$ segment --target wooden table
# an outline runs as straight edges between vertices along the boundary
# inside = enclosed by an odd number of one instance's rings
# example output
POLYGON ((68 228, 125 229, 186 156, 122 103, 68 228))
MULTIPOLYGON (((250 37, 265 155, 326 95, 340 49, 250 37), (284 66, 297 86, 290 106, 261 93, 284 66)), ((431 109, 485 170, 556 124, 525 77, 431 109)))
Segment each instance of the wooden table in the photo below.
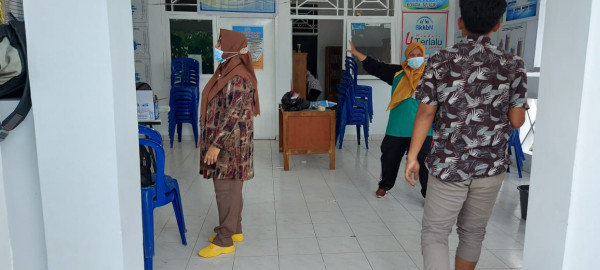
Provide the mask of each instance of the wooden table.
POLYGON ((310 110, 302 111, 284 111, 280 106, 279 115, 279 151, 284 153, 284 170, 289 170, 289 155, 296 154, 329 154, 330 160, 330 170, 335 170, 335 111, 331 110, 321 111, 310 110))

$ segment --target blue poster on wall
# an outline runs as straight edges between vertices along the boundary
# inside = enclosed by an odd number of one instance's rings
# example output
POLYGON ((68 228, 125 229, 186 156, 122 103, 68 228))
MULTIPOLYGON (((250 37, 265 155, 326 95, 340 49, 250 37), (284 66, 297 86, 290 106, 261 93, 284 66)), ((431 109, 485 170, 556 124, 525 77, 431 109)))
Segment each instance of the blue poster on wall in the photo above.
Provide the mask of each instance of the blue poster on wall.
POLYGON ((449 0, 404 0, 403 3, 403 9, 406 10, 418 10, 422 9, 437 10, 447 10, 449 7, 449 0))
POLYGON ((199 12, 223 12, 246 13, 254 13, 271 14, 275 14, 276 10, 276 0, 198 0, 199 5, 198 6, 199 12))
POLYGON ((253 65, 254 69, 263 69, 264 63, 263 53, 264 45, 264 30, 262 26, 233 26, 232 30, 243 33, 246 36, 248 44, 248 50, 252 56, 253 65))
POLYGON ((537 10, 538 0, 509 0, 507 2, 506 21, 511 21, 525 19, 534 18, 537 14, 537 10))

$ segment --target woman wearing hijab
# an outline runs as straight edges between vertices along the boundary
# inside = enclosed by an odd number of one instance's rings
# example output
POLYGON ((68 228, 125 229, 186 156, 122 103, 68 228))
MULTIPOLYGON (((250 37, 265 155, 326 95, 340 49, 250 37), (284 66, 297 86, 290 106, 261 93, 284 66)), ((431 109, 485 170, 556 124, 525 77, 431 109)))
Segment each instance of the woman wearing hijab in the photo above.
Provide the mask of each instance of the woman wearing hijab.
POLYGON ((236 251, 233 242, 243 241, 241 214, 243 206, 242 195, 243 182, 253 178, 253 117, 259 114, 260 110, 257 89, 257 81, 252 64, 252 60, 247 48, 247 40, 243 34, 235 31, 221 29, 219 39, 214 49, 214 57, 219 64, 213 76, 208 82, 202 93, 201 106, 201 123, 202 131, 199 143, 201 152, 200 171, 206 179, 213 179, 219 216, 219 225, 214 230, 216 234, 209 238, 210 244, 198 252, 199 256, 206 257, 212 257, 236 251))
MULTIPOLYGON (((412 96, 420 80, 425 67, 424 59, 425 51, 423 44, 417 42, 409 44, 405 51, 405 61, 400 65, 388 64, 381 62, 363 54, 357 50, 351 41, 349 52, 362 62, 364 68, 368 73, 377 77, 392 86, 391 100, 387 108, 390 112, 385 136, 381 145, 382 154, 381 159, 382 172, 378 190, 376 192, 376 197, 381 198, 394 186, 402 158, 407 151, 410 144, 414 121, 419 104, 412 96)), ((422 169, 419 174, 422 197, 426 196, 428 173, 424 163, 426 157, 430 150, 432 131, 431 129, 417 157, 422 169)))

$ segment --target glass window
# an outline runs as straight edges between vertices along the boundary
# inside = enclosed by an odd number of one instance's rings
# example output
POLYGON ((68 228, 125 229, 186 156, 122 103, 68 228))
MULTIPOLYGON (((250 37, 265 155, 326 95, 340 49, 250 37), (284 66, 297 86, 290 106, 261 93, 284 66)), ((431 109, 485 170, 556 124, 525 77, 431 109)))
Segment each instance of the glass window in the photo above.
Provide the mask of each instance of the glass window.
POLYGON ((197 12, 198 8, 197 9, 198 0, 165 0, 165 11, 170 11, 191 12, 197 12))
POLYGON ((213 74, 214 70, 213 51, 214 44, 213 41, 212 20, 198 20, 176 19, 170 19, 170 26, 171 58, 186 57, 193 58, 201 62, 201 66, 202 74, 213 74))
MULTIPOLYGON (((387 63, 391 63, 391 23, 351 23, 351 39, 358 51, 373 58, 387 63)), ((359 64, 359 75, 369 75, 359 64)))

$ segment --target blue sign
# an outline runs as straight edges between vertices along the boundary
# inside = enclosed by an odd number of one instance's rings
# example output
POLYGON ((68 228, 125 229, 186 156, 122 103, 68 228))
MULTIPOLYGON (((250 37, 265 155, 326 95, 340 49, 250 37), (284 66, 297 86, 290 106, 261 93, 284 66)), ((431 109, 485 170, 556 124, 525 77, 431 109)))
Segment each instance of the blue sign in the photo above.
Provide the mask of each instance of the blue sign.
POLYGON ((365 25, 367 24, 363 23, 352 23, 351 26, 352 30, 365 30, 365 25))
POLYGON ((212 12, 226 12, 249 13, 257 13, 276 14, 276 0, 231 0, 227 1, 215 0, 198 0, 199 5, 199 11, 212 12))
POLYGON ((427 31, 434 30, 434 25, 433 21, 430 17, 426 16, 425 16, 418 18, 416 25, 415 30, 420 31, 427 31))
POLYGON ((447 10, 449 7, 449 0, 404 0, 403 3, 403 8, 406 10, 418 10, 422 9, 435 10, 447 10))
POLYGON ((537 6, 538 0, 513 0, 513 1, 507 1, 506 21, 511 21, 530 18, 535 17, 537 12, 537 6))

